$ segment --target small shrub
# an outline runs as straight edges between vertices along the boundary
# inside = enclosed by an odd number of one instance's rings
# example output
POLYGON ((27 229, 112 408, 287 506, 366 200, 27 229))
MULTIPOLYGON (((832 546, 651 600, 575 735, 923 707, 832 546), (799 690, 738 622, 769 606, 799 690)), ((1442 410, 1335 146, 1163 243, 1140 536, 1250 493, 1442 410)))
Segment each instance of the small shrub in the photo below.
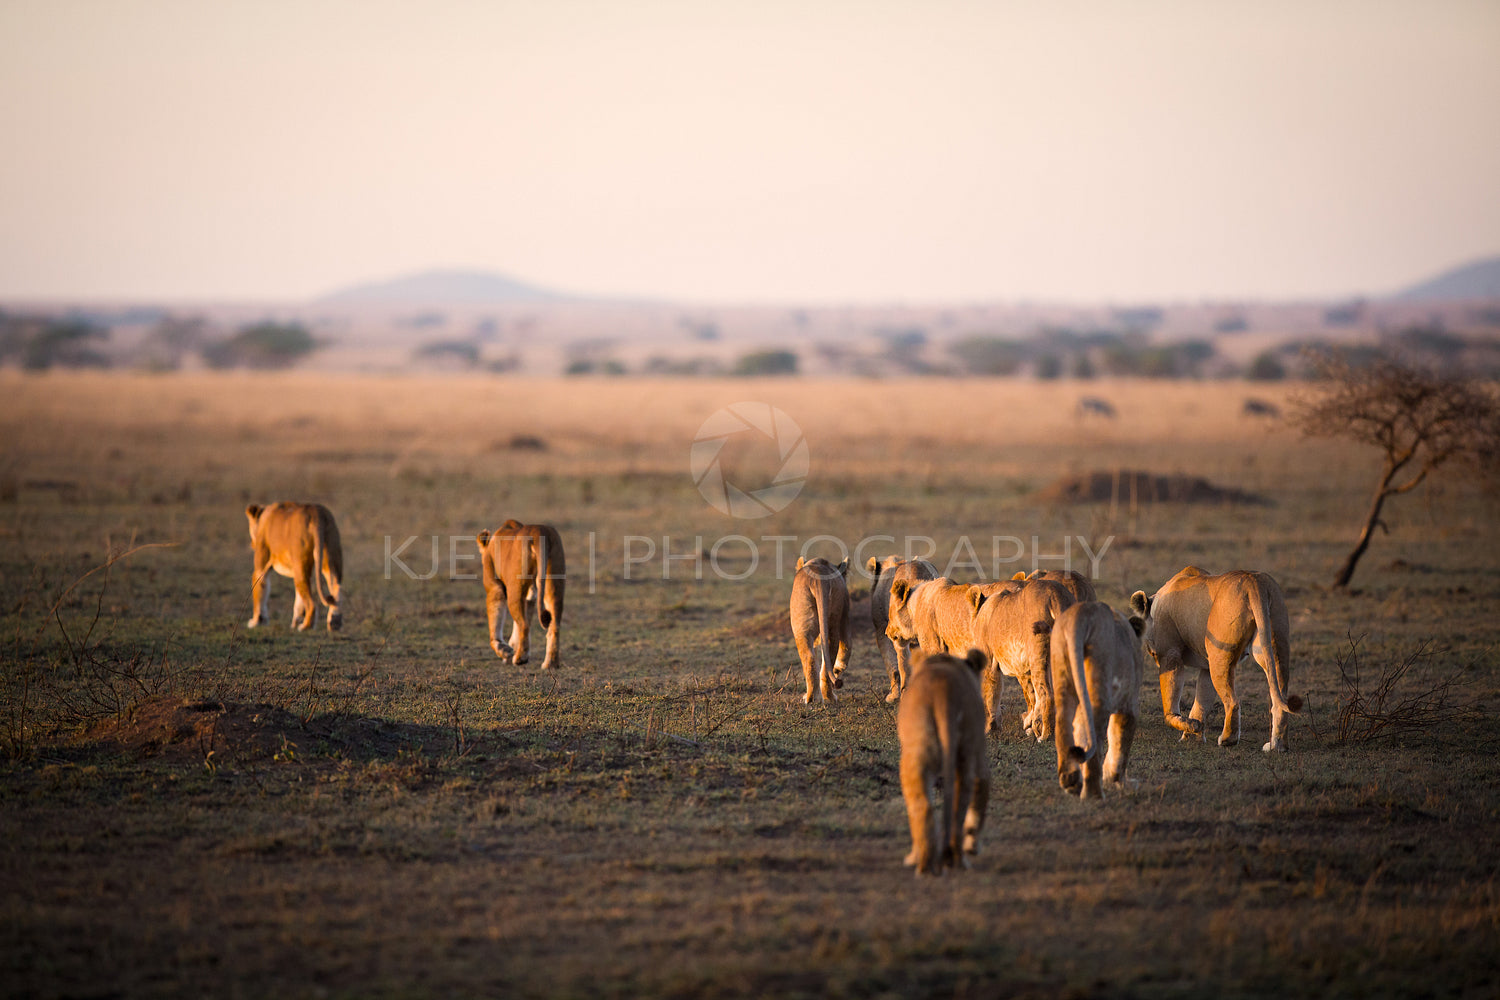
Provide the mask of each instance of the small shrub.
POLYGON ((755 376, 788 375, 796 374, 798 370, 798 357, 794 352, 783 350, 770 350, 755 352, 740 356, 731 373, 738 376, 755 376))

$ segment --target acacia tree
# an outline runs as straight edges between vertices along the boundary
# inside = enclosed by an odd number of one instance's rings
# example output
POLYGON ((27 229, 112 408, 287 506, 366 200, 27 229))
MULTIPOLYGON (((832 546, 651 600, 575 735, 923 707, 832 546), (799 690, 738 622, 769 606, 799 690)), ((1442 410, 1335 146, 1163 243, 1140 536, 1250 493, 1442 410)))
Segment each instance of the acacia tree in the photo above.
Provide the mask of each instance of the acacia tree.
POLYGON ((1441 375, 1391 359, 1381 359, 1358 369, 1332 355, 1313 359, 1314 370, 1326 383, 1319 395, 1296 399, 1292 421, 1308 436, 1343 437, 1375 446, 1383 453, 1383 468, 1358 540, 1341 567, 1333 585, 1341 589, 1348 584, 1377 527, 1389 530, 1380 517, 1387 499, 1417 489, 1433 471, 1451 459, 1481 459, 1495 453, 1497 429, 1500 425, 1500 405, 1486 388, 1465 377, 1441 375))

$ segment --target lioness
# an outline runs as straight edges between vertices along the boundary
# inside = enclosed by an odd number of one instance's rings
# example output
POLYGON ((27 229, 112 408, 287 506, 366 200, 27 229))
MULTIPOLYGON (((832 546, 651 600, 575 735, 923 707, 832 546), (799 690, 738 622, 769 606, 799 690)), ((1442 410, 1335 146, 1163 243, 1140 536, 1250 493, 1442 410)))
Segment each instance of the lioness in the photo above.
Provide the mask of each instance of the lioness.
POLYGON ((252 629, 265 621, 265 604, 269 596, 269 575, 272 570, 293 580, 295 591, 292 627, 302 630, 310 629, 315 619, 314 593, 328 609, 327 628, 331 631, 340 629, 342 622, 340 599, 342 560, 340 537, 334 517, 324 505, 313 503, 276 502, 268 505, 248 505, 245 510, 254 559, 252 582, 252 615, 247 624, 252 629))
POLYGON ((1051 736, 1053 714, 1050 663, 1050 633, 1057 616, 1074 602, 1071 593, 1060 584, 1047 579, 991 583, 981 588, 983 599, 974 618, 972 632, 974 645, 987 656, 988 664, 983 677, 983 694, 988 713, 988 732, 998 732, 1002 675, 1015 677, 1026 705, 1022 728, 1041 743, 1051 736))
POLYGON ((1108 721, 1108 753, 1103 760, 1102 781, 1122 785, 1136 726, 1136 706, 1145 668, 1139 635, 1145 624, 1139 617, 1126 618, 1100 601, 1073 604, 1060 614, 1052 629, 1050 649, 1055 709, 1055 737, 1060 785, 1066 790, 1075 791, 1083 798, 1102 798, 1100 757, 1106 717, 1108 721))
POLYGON ((559 534, 552 526, 544 524, 524 525, 516 519, 508 519, 497 531, 482 530, 476 537, 482 560, 482 578, 485 589, 490 644, 496 655, 517 665, 526 664, 529 653, 529 605, 534 597, 538 621, 546 631, 546 652, 541 669, 560 668, 560 627, 564 604, 565 580, 565 554, 559 534), (507 607, 513 622, 509 644, 501 640, 500 632, 507 607))
POLYGON ((904 863, 915 867, 916 874, 940 874, 944 867, 968 867, 966 854, 978 854, 977 838, 983 826, 989 797, 990 769, 985 743, 985 714, 978 677, 986 662, 982 653, 971 649, 963 660, 944 654, 918 653, 896 716, 901 749, 900 776, 913 845, 904 863))
POLYGON ((881 560, 871 557, 866 565, 872 579, 871 604, 871 618, 874 634, 891 680, 891 687, 886 699, 890 703, 898 699, 909 674, 910 645, 906 642, 893 639, 886 633, 890 618, 891 588, 898 580, 913 584, 938 577, 936 569, 926 560, 906 560, 899 557, 891 557, 881 560))
POLYGON ((971 585, 957 584, 945 577, 914 582, 901 580, 892 583, 886 635, 894 642, 916 643, 927 653, 959 653, 973 646, 973 622, 975 613, 985 598, 979 587, 971 585))
POLYGON ((1285 712, 1298 713, 1303 699, 1289 693, 1289 618, 1281 588, 1268 574, 1250 571, 1234 571, 1212 576, 1194 565, 1181 570, 1149 599, 1142 590, 1132 594, 1131 611, 1145 620, 1144 643, 1158 670, 1164 716, 1169 725, 1183 733, 1183 740, 1195 735, 1202 740, 1210 680, 1225 708, 1224 729, 1218 741, 1221 746, 1235 745, 1240 739, 1241 718, 1234 686, 1234 669, 1248 649, 1267 677, 1271 704, 1271 733, 1263 751, 1284 750, 1285 712), (1182 690, 1188 668, 1199 670, 1192 711, 1188 720, 1179 715, 1182 690))
POLYGON ((1091 581, 1081 573, 1075 570, 1035 570, 1029 574, 1019 571, 1013 575, 1012 580, 1019 581, 1042 579, 1059 583, 1069 591, 1077 602, 1096 601, 1097 597, 1095 589, 1091 581))
POLYGON ((804 703, 811 703, 816 689, 826 701, 836 700, 836 688, 842 687, 842 673, 847 669, 850 651, 849 636, 849 600, 847 585, 848 559, 844 560, 836 567, 823 558, 807 560, 799 557, 790 600, 790 616, 793 635, 802 664, 806 685, 804 703), (818 671, 819 683, 815 686, 813 656, 815 647, 821 648, 821 659, 818 671), (830 652, 836 645, 836 654, 830 652))

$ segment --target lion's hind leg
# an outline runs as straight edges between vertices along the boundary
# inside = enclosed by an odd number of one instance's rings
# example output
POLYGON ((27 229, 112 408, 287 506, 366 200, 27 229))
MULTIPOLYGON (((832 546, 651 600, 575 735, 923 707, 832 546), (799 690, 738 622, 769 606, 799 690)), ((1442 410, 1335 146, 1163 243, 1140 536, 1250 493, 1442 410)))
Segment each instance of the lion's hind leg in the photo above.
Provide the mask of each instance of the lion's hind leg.
MULTIPOLYGON (((930 748, 913 748, 909 751, 903 747, 900 769, 902 790, 907 810, 912 844, 911 850, 903 864, 914 867, 916 874, 938 874, 939 846, 942 840, 941 814, 936 785, 938 766, 932 758, 930 748)), ((936 744, 936 734, 932 733, 932 740, 936 744)))
POLYGON ((328 596, 328 609, 326 626, 329 631, 337 631, 341 629, 343 619, 341 600, 341 584, 326 554, 322 573, 328 596))
POLYGON ((527 587, 524 583, 516 589, 521 593, 511 596, 508 607, 512 620, 512 626, 509 646, 512 650, 511 662, 516 665, 528 663, 529 625, 527 616, 529 603, 526 598, 527 587))
POLYGON ((252 576, 252 614, 247 624, 247 628, 254 628, 266 622, 266 607, 269 602, 270 588, 270 568, 258 566, 252 576))
POLYGON ((316 609, 311 587, 312 582, 311 575, 307 574, 294 579, 296 593, 292 621, 293 628, 304 631, 310 629, 314 623, 316 615, 316 609))
POLYGON ((814 673, 814 655, 818 652, 814 646, 814 637, 808 635, 800 629, 794 632, 794 638, 803 670, 805 685, 804 704, 810 704, 816 692, 814 673))
POLYGON ((506 597, 502 588, 486 589, 486 607, 491 648, 502 661, 507 661, 512 657, 514 649, 500 638, 506 606, 506 597))
POLYGON ((967 812, 963 824, 963 853, 970 855, 979 854, 978 837, 983 828, 986 814, 990 789, 990 779, 989 770, 983 758, 984 749, 981 745, 978 753, 971 754, 970 765, 970 773, 966 775, 967 782, 973 785, 967 812))
MULTIPOLYGON (((1216 691, 1224 707, 1224 727, 1218 742, 1220 746, 1234 746, 1239 742, 1241 734, 1241 714, 1234 686, 1234 673, 1238 656, 1216 657, 1211 665, 1212 689, 1216 691)), ((1200 674, 1193 712, 1197 714, 1206 696, 1204 692, 1210 686, 1204 682, 1209 672, 1204 672, 1200 674)), ((1195 715, 1201 720, 1203 715, 1195 715)))
POLYGON ((1126 787, 1125 775, 1136 726, 1136 718, 1134 714, 1125 712, 1117 712, 1110 716, 1108 736, 1109 751, 1104 763, 1104 783, 1126 787))

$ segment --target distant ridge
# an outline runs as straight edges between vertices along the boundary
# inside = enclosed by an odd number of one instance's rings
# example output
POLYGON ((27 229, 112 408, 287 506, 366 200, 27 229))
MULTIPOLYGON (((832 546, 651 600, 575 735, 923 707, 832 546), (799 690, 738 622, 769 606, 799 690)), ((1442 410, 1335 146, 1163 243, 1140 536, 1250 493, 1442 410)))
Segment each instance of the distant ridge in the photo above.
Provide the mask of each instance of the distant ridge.
POLYGON ((1431 279, 1401 291, 1390 297, 1396 301, 1420 302, 1427 301, 1455 301, 1485 299, 1500 299, 1500 256, 1481 260, 1449 270, 1431 279))
POLYGON ((402 277, 352 286, 321 297, 317 301, 322 304, 474 305, 491 305, 511 303, 569 302, 573 297, 528 284, 498 273, 469 270, 432 270, 402 277))

